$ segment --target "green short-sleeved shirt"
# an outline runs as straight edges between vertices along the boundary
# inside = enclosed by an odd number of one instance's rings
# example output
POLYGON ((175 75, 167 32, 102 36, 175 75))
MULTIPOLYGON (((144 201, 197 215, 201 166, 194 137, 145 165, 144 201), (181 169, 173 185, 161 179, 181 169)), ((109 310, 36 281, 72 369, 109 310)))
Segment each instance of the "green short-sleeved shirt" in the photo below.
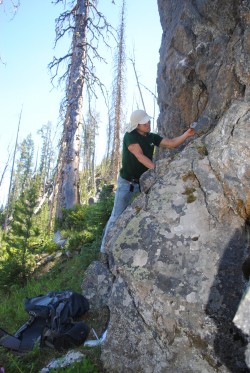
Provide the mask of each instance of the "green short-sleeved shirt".
POLYGON ((135 129, 131 132, 126 132, 124 136, 123 142, 122 159, 122 166, 120 172, 120 176, 125 179, 129 181, 133 179, 139 180, 140 176, 149 169, 138 161, 136 157, 128 150, 128 146, 132 144, 139 144, 145 156, 152 160, 153 155, 154 151, 154 146, 159 146, 163 138, 159 134, 149 133, 145 136, 141 135, 135 129))

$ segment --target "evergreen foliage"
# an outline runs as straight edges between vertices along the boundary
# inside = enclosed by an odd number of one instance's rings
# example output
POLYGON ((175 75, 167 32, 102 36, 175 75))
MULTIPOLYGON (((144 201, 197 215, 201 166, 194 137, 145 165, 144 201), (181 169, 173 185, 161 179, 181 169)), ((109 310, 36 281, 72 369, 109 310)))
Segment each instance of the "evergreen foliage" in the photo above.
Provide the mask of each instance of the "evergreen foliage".
POLYGON ((56 228, 61 230, 64 237, 68 237, 67 245, 64 247, 70 250, 79 249, 83 248, 85 244, 90 244, 101 238, 103 230, 112 210, 114 197, 113 192, 113 186, 104 186, 102 191, 100 194, 100 198, 98 202, 92 205, 78 205, 69 210, 63 209, 62 219, 58 220, 57 219, 56 228))
MULTIPOLYGON (((98 259, 101 239, 103 229, 110 215, 113 204, 113 190, 112 186, 106 186, 103 189, 98 202, 92 205, 77 206, 70 210, 65 210, 61 221, 57 221, 57 228, 63 229, 63 231, 68 237, 68 241, 74 250, 80 248, 79 252, 70 257, 64 255, 45 273, 37 271, 30 276, 25 285, 21 287, 19 282, 13 282, 11 287, 6 288, 0 284, 0 295, 2 300, 0 304, 0 313, 1 327, 13 334, 27 319, 27 315, 24 310, 23 304, 26 297, 33 297, 39 294, 44 294, 50 291, 70 289, 74 291, 81 292, 81 283, 84 276, 84 272, 93 260, 98 259), (82 235, 83 239, 80 241, 78 235, 82 235)), ((21 355, 17 355, 0 348, 0 361, 6 372, 16 373, 17 372, 29 373, 38 371, 54 358, 58 358, 64 354, 51 350, 45 349, 41 350, 37 347, 33 351, 21 355)), ((17 221, 11 229, 17 226, 17 230, 23 237, 23 241, 18 241, 21 247, 24 242, 28 243, 28 250, 33 255, 33 246, 29 244, 35 239, 33 233, 37 232, 36 226, 33 226, 34 220, 27 218, 27 223, 29 226, 29 232, 26 231, 21 221, 24 216, 24 210, 32 216, 32 206, 35 206, 35 197, 36 193, 32 189, 26 192, 22 199, 23 203, 15 212, 18 212, 17 221), (24 239, 28 236, 27 240, 24 239)), ((66 373, 76 372, 87 373, 97 373, 102 371, 102 367, 99 359, 100 351, 99 347, 90 349, 83 346, 78 348, 86 357, 83 361, 63 369, 66 373)), ((7 262, 10 266, 14 261, 14 255, 11 260, 7 262)), ((12 245, 16 244, 13 230, 13 238, 12 245)), ((19 249, 13 246, 13 249, 17 254, 19 249)), ((57 372, 61 372, 62 369, 58 369, 57 372)), ((38 188, 35 183, 34 189, 38 188)), ((18 270, 19 267, 14 267, 18 270)))
POLYGON ((80 185, 81 203, 87 203, 89 197, 95 195, 96 191, 95 178, 95 144, 98 127, 98 123, 100 119, 100 115, 93 109, 89 108, 86 119, 83 124, 83 132, 82 155, 82 166, 83 170, 80 175, 80 185))
POLYGON ((42 195, 47 191, 49 183, 51 182, 53 163, 54 165, 54 160, 55 152, 53 148, 52 137, 52 123, 48 121, 47 125, 43 125, 41 129, 37 133, 41 135, 42 141, 42 147, 40 157, 39 173, 40 181, 40 192, 42 195))
POLYGON ((6 208, 5 217, 6 221, 6 227, 8 218, 12 215, 15 204, 19 197, 24 191, 28 186, 32 177, 33 173, 32 166, 34 150, 34 143, 32 139, 31 135, 28 135, 18 147, 18 150, 20 154, 19 158, 17 161, 16 170, 13 169, 13 181, 10 186, 10 190, 8 198, 8 202, 6 208))
POLYGON ((0 209, 0 226, 3 227, 5 219, 5 214, 3 206, 1 206, 0 209))
POLYGON ((24 139, 19 148, 20 155, 19 159, 17 163, 17 169, 15 177, 15 188, 18 196, 19 195, 20 195, 29 184, 33 171, 32 168, 33 164, 34 148, 34 142, 32 138, 31 134, 29 134, 26 139, 24 139))
POLYGON ((38 185, 37 181, 34 177, 30 182, 30 186, 21 192, 19 199, 15 202, 12 219, 10 223, 9 231, 4 236, 4 240, 6 244, 6 253, 7 255, 1 266, 0 285, 9 285, 20 282, 23 284, 30 273, 32 268, 32 257, 29 252, 32 248, 32 238, 37 236, 37 230, 33 225, 33 215, 37 200, 38 194, 38 185))
MULTIPOLYGON (((107 186, 103 185, 110 181, 111 153, 95 172, 95 138, 98 128, 99 114, 91 108, 90 101, 95 94, 94 87, 99 87, 104 95, 105 88, 95 74, 94 60, 90 56, 101 59, 97 48, 101 38, 103 43, 108 47, 106 40, 102 35, 104 31, 113 36, 113 30, 104 17, 91 3, 84 2, 86 13, 82 11, 83 2, 77 0, 77 5, 73 10, 60 16, 57 21, 57 42, 68 29, 68 21, 74 23, 71 53, 64 57, 72 59, 65 76, 67 83, 65 106, 63 135, 60 143, 61 149, 58 159, 57 175, 53 175, 54 150, 52 142, 52 124, 43 125, 39 132, 42 139, 42 147, 40 153, 40 163, 34 167, 34 144, 31 134, 19 144, 18 129, 16 142, 17 158, 14 157, 7 205, 0 210, 0 223, 4 230, 0 230, 0 314, 1 326, 13 334, 28 317, 23 308, 24 297, 31 297, 55 290, 71 289, 79 292, 84 272, 91 262, 99 257, 99 251, 103 230, 112 210, 114 197, 112 185, 107 186), (79 176, 77 171, 74 181, 72 175, 79 168, 80 158, 80 131, 82 120, 83 105, 82 94, 85 83, 89 102, 89 109, 84 127, 82 171, 79 190, 79 176), (70 196, 72 187, 77 187, 76 199, 70 206, 77 204, 69 210, 69 204, 61 205, 68 207, 61 212, 59 196, 66 190, 69 181, 69 191, 70 196), (48 229, 55 225, 68 240, 63 248, 57 246, 48 233, 48 229), (42 266, 39 259, 59 250, 58 258, 48 266, 42 266), (86 205, 88 198, 96 193, 96 189, 103 187, 98 203, 86 205), (61 220, 54 221, 54 207, 57 198, 61 220), (72 174, 68 171, 68 163, 73 157, 72 174), (90 29, 92 43, 88 43, 87 33, 90 29), (77 111, 75 105, 76 95, 78 100, 77 111), (99 185, 95 182, 98 177, 100 181, 99 185), (72 136, 76 127, 78 131, 72 136), (74 78, 79 71, 78 79, 74 78), (86 204, 78 205, 79 201, 86 204), (79 58, 79 51, 83 52, 79 58), (72 138, 76 139, 73 145, 72 138), (63 187, 60 191, 60 182, 63 187)), ((4 366, 6 372, 37 372, 53 357, 57 357, 57 353, 36 348, 32 352, 19 356, 0 348, 0 365, 4 366)), ((122 90, 119 86, 123 79, 124 55, 124 23, 120 30, 120 48, 117 55, 117 60, 119 73, 115 82, 114 94, 116 100, 113 119, 118 121, 116 144, 117 153, 119 157, 119 134, 120 130, 122 90)), ((96 366, 88 358, 83 361, 63 370, 65 372, 98 372, 96 366)), ((50 64, 50 68, 58 68, 62 59, 56 59, 50 64)))

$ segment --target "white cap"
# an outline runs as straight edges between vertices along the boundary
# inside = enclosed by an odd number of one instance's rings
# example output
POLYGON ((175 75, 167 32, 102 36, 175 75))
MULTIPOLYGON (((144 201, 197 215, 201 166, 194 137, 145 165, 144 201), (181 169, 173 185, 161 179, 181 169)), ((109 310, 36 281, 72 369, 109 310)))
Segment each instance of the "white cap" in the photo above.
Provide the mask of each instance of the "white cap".
POLYGON ((136 110, 131 114, 130 121, 130 127, 129 132, 133 131, 138 125, 139 124, 144 124, 148 122, 152 117, 151 117, 143 110, 136 110))

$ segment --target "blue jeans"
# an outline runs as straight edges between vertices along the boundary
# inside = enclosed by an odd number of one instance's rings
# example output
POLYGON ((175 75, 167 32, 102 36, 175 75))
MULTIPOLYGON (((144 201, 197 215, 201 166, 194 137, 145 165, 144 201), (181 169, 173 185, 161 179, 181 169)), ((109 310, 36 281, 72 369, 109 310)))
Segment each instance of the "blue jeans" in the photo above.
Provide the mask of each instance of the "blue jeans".
POLYGON ((100 251, 105 254, 105 249, 106 237, 108 233, 109 230, 114 223, 117 219, 127 207, 129 204, 134 194, 140 191, 139 188, 139 184, 133 184, 134 188, 134 189, 131 193, 130 188, 130 182, 126 180, 119 176, 117 182, 117 188, 115 196, 114 204, 112 212, 110 217, 106 225, 103 236, 100 251))

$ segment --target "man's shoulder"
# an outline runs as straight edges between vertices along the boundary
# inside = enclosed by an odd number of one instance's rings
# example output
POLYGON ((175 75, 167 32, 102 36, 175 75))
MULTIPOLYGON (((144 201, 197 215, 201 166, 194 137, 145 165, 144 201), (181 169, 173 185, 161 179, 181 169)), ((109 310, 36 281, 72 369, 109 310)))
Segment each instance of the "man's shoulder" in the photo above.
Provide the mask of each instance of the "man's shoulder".
POLYGON ((125 142, 129 142, 133 141, 132 142, 136 141, 137 143, 137 137, 135 132, 133 131, 131 132, 126 132, 124 136, 124 140, 125 142))
POLYGON ((159 134, 154 132, 151 132, 147 135, 155 137, 153 136, 159 136, 159 134))
POLYGON ((156 133, 150 132, 149 135, 150 140, 154 142, 156 146, 157 144, 157 147, 163 138, 162 136, 156 133))

